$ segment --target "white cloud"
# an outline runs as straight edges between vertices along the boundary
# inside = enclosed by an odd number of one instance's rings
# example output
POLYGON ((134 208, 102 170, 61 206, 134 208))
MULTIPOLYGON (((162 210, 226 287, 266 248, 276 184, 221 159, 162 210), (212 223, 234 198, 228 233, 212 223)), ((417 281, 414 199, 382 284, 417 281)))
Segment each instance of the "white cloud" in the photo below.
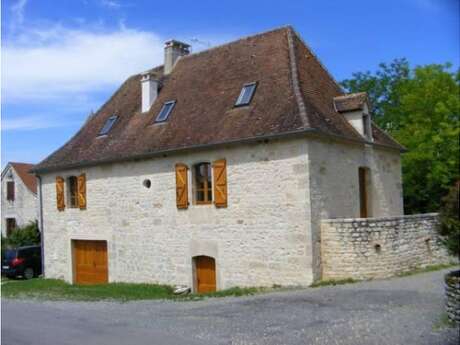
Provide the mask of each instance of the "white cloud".
POLYGON ((31 116, 15 117, 11 119, 2 119, 1 125, 2 131, 12 131, 19 130, 24 131, 42 129, 50 128, 65 127, 71 125, 77 125, 82 122, 76 120, 72 121, 64 121, 61 119, 56 119, 51 116, 42 116, 38 115, 36 116, 31 116))
POLYGON ((105 7, 113 9, 118 9, 122 6, 120 2, 113 0, 100 0, 100 4, 105 7))
POLYGON ((96 29, 89 31, 78 29, 70 29, 57 25, 48 29, 26 29, 16 36, 14 42, 8 42, 3 46, 2 67, 2 90, 5 102, 16 102, 22 100, 54 100, 86 94, 119 84, 130 75, 137 73, 162 63, 163 57, 163 40, 156 34, 149 32, 128 29, 123 26, 117 30, 108 32, 96 29))
POLYGON ((19 25, 23 23, 24 19, 24 11, 27 4, 27 0, 18 0, 17 2, 10 6, 10 10, 12 15, 12 24, 15 25, 19 25))

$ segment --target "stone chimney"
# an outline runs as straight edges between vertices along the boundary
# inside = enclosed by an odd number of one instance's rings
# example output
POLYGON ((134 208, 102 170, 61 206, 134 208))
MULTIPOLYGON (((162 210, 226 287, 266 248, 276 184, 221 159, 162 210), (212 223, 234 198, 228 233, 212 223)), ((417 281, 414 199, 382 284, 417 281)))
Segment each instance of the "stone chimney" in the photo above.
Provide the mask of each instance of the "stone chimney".
POLYGON ((177 60, 181 57, 190 54, 190 45, 179 41, 174 40, 170 40, 165 43, 164 56, 164 75, 169 74, 172 70, 177 60))
POLYGON ((154 78, 150 72, 146 72, 142 74, 141 83, 142 102, 141 109, 143 113, 148 111, 153 103, 157 97, 158 93, 158 88, 159 84, 158 80, 154 78))

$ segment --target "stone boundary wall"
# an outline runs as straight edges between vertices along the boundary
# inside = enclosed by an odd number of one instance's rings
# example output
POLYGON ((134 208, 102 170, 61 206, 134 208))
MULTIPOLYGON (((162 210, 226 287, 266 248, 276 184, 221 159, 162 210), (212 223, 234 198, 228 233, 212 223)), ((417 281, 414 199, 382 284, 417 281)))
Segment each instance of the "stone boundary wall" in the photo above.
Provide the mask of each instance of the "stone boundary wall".
POLYGON ((447 314, 450 320, 460 325, 460 271, 455 272, 451 272, 445 275, 445 288, 446 308, 447 314))
POLYGON ((385 278, 409 271, 417 268, 435 264, 450 263, 450 258, 440 241, 436 231, 437 213, 378 218, 342 219, 334 219, 322 220, 321 227, 321 245, 322 279, 343 279, 347 278, 360 279, 385 278))

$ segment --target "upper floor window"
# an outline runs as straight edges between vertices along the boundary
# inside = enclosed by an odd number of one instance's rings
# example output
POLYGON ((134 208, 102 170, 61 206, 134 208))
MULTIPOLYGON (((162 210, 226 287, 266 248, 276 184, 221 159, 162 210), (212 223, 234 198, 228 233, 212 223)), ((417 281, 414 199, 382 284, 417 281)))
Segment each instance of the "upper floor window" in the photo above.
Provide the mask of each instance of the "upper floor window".
POLYGON ((78 181, 76 176, 71 176, 67 178, 68 202, 68 204, 70 208, 77 208, 78 206, 78 181))
POLYGON ((7 200, 10 201, 14 201, 15 199, 15 185, 14 181, 8 181, 7 184, 7 200))
POLYGON ((252 82, 244 85, 237 100, 235 104, 235 106, 239 106, 248 105, 251 101, 255 91, 257 84, 256 82, 252 82))
POLYGON ((196 204, 212 204, 212 186, 211 167, 211 163, 199 163, 194 166, 195 195, 196 204))
POLYGON ((156 119, 155 118, 155 123, 162 122, 166 121, 168 118, 175 105, 176 101, 167 101, 169 102, 165 102, 158 115, 156 119))
POLYGON ((116 121, 118 117, 119 116, 114 115, 110 117, 109 117, 100 131, 98 135, 106 135, 111 129, 116 121))
POLYGON ((86 209, 87 205, 86 188, 86 174, 82 172, 78 177, 74 176, 70 176, 65 178, 60 176, 56 176, 56 206, 59 211, 65 211, 66 205, 71 208, 78 208, 82 210, 86 209))

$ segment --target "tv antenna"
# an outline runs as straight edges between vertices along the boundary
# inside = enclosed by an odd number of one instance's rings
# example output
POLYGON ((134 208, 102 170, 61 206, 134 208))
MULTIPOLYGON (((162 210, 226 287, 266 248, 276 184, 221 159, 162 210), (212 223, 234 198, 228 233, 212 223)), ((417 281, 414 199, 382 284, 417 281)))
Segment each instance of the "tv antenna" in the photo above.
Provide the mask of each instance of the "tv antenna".
POLYGON ((199 39, 196 37, 192 37, 190 40, 192 43, 203 46, 207 48, 209 48, 211 47, 211 43, 208 41, 203 41, 199 39))

